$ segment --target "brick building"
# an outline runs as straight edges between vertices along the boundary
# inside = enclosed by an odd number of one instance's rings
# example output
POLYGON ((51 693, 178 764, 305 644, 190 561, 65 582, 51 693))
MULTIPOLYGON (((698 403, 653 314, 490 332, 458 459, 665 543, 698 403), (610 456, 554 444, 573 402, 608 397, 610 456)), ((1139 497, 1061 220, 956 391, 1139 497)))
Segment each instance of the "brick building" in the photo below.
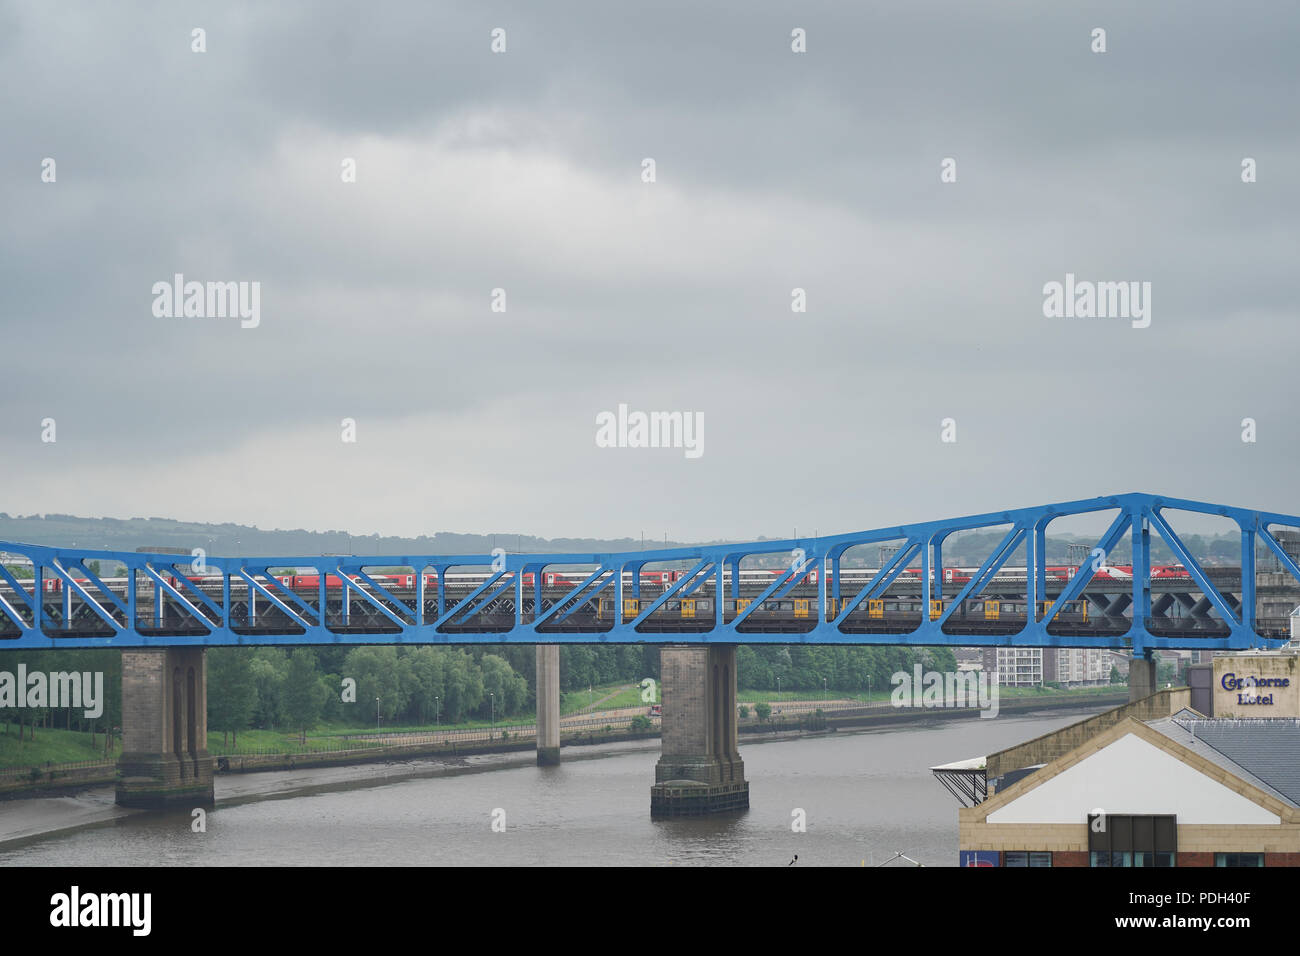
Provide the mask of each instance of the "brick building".
POLYGON ((1164 690, 989 756, 936 767, 933 773, 965 805, 960 811, 960 865, 1112 867, 1160 866, 1300 866, 1300 697, 1296 677, 1300 661, 1295 654, 1244 654, 1217 658, 1194 687, 1164 690))

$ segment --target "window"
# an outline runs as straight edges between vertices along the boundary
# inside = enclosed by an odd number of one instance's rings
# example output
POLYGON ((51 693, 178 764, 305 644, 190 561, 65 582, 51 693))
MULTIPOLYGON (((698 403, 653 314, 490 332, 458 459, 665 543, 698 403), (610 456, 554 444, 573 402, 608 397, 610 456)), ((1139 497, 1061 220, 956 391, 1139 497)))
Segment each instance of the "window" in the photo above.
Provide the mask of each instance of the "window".
POLYGON ((1052 867, 1052 852, 1009 851, 1003 853, 1003 867, 1052 867))
POLYGON ((1215 867, 1264 867, 1264 855, 1260 853, 1215 853, 1215 867))
POLYGON ((1171 867, 1175 865, 1177 846, 1176 816, 1171 815, 1149 816, 1088 814, 1090 865, 1094 867, 1171 867))

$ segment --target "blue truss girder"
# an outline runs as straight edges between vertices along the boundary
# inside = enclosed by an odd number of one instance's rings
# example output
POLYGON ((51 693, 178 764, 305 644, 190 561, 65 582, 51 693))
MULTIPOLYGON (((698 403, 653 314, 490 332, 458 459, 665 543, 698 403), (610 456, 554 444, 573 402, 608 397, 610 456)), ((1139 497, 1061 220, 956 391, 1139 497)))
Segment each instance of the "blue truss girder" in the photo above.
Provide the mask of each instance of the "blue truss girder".
MULTIPOLYGON (((1255 549, 1261 541, 1299 583, 1300 564, 1287 554, 1270 529, 1282 525, 1300 528, 1300 517, 1168 497, 1133 493, 822 537, 604 554, 404 555, 366 557, 364 567, 412 567, 417 578, 414 608, 365 571, 361 560, 316 557, 206 558, 207 574, 220 583, 195 584, 176 568, 177 555, 62 548, 0 542, 0 552, 30 560, 34 579, 19 579, 0 566, 0 635, 0 648, 360 644, 710 643, 1131 648, 1135 654, 1162 648, 1238 649, 1279 646, 1283 641, 1256 633, 1255 549), (1056 518, 1114 510, 1118 514, 1097 545, 1108 555, 1128 531, 1133 541, 1132 588, 1110 606, 1132 612, 1123 634, 1049 633, 1059 611, 1086 593, 1094 574, 1089 561, 1082 563, 1045 613, 1037 613, 1047 594, 1046 528, 1056 518), (1153 528, 1181 561, 1206 606, 1219 614, 1220 635, 1167 636, 1151 632, 1151 532, 1153 528), (1238 524, 1242 539, 1242 582, 1226 593, 1219 589, 1184 544, 1164 513, 1180 511, 1226 518, 1238 524), (1025 621, 1007 622, 1006 633, 948 633, 955 607, 987 590, 1019 543, 1025 543, 1025 621), (929 612, 929 598, 943 595, 942 544, 957 531, 1011 528, 971 580, 937 617, 929 612), (918 555, 921 563, 919 621, 894 621, 884 630, 851 630, 852 619, 863 600, 887 593, 918 555), (895 541, 904 545, 844 607, 827 606, 841 595, 841 558, 852 547, 895 541), (740 595, 740 563, 749 556, 792 552, 798 547, 805 553, 802 566, 789 565, 728 621, 725 604, 740 595), (754 614, 773 594, 779 599, 806 583, 817 573, 818 614, 756 629, 754 614), (694 566, 624 621, 623 595, 641 596, 641 570, 648 564, 667 566, 688 562, 694 566), (717 601, 713 614, 691 619, 681 630, 646 628, 669 602, 708 593, 717 601), (557 567, 594 568, 587 578, 546 609, 541 607, 543 569, 557 567), (379 626, 330 624, 326 578, 340 579, 333 594, 371 609, 379 626), (259 594, 284 617, 276 634, 238 617, 232 583, 251 600, 259 594), (314 609, 269 572, 274 566, 308 570, 320 576, 318 606, 314 609), (448 630, 484 612, 508 591, 516 602, 507 627, 471 632, 448 630), (613 618, 584 628, 566 622, 611 586, 615 594, 613 618), (448 594, 446 576, 451 567, 491 567, 493 572, 466 595, 448 594), (107 636, 77 635, 66 615, 74 596, 103 621, 107 636), (92 560, 127 566, 124 594, 113 590, 85 567, 92 560), (437 613, 431 621, 425 612, 427 569, 436 575, 437 613), (183 627, 163 622, 164 607, 187 618, 183 627), (63 601, 63 622, 50 620, 45 606, 63 601), (58 600, 44 591, 50 580, 62 585, 58 600), (151 623, 138 619, 152 594, 151 623), (524 601, 533 601, 531 620, 524 621, 524 601), (732 575, 732 588, 724 592, 723 574, 732 575), (523 575, 534 575, 534 586, 525 589, 523 575), (140 575, 149 581, 150 591, 141 593, 140 575)), ((1154 616, 1159 618, 1173 603, 1162 599, 1154 616)))

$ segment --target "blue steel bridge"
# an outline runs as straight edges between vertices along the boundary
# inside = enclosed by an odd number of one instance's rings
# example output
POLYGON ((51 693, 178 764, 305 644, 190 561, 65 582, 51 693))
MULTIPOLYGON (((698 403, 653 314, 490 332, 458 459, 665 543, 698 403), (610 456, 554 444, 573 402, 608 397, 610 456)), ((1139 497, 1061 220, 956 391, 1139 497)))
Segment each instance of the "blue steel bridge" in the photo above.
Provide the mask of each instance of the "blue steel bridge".
POLYGON ((1280 646, 1287 638, 1285 618, 1258 618, 1259 598, 1266 592, 1283 595, 1300 590, 1300 567, 1279 539, 1278 530, 1300 528, 1300 517, 1146 494, 1126 494, 821 537, 612 553, 339 556, 215 557, 62 548, 0 542, 0 563, 30 565, 34 578, 19 578, 0 565, 0 649, 213 647, 230 645, 655 643, 722 645, 776 643, 1128 648, 1136 657, 1158 648, 1236 649, 1280 646), (1236 567, 1202 567, 1174 528, 1185 514, 1227 518, 1241 531, 1240 561, 1236 567), (1046 538, 1052 521, 1091 513, 1110 523, 1086 558, 1064 569, 1046 561, 1046 538), (1004 536, 979 568, 945 572, 944 544, 955 533, 997 530, 1004 536), (1176 575, 1152 574, 1152 535, 1164 541, 1181 567, 1176 575), (1108 556, 1127 536, 1132 548, 1122 575, 1108 556), (89 570, 93 561, 102 569, 126 566, 124 577, 102 577, 89 570), (1267 556, 1270 574, 1257 569, 1257 554, 1267 556))

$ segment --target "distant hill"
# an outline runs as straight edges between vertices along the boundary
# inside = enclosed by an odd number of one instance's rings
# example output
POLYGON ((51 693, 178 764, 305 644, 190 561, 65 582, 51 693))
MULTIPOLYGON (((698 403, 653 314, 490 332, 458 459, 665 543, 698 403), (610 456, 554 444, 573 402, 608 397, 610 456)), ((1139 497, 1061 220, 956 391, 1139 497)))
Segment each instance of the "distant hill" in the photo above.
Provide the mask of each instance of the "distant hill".
MULTIPOLYGON (((13 516, 0 512, 0 540, 25 543, 126 551, 204 548, 210 556, 300 556, 338 554, 373 555, 416 554, 486 554, 498 546, 512 553, 637 551, 643 545, 639 539, 549 539, 507 533, 475 534, 440 532, 431 536, 407 537, 352 535, 342 531, 266 530, 244 525, 184 522, 162 517, 122 519, 80 517, 62 514, 13 516)), ((979 566, 1003 536, 996 532, 969 532, 953 536, 944 544, 944 565, 979 566)), ((1234 536, 1189 536, 1184 540, 1203 564, 1239 564, 1240 540, 1234 536)), ((1096 540, 1080 536, 1048 537, 1049 564, 1066 564, 1069 544, 1094 545, 1096 540)), ((856 547, 849 557, 858 565, 877 566, 880 558, 878 545, 856 547)), ((1166 545, 1153 534, 1153 563, 1173 563, 1175 558, 1166 545)), ((1129 561, 1129 540, 1127 535, 1108 560, 1112 565, 1129 561)), ((777 566, 785 562, 779 554, 751 560, 755 566, 777 566)), ((664 541, 650 540, 644 543, 648 549, 665 547, 664 541)), ((1008 563, 1023 564, 1023 550, 1008 563)))

